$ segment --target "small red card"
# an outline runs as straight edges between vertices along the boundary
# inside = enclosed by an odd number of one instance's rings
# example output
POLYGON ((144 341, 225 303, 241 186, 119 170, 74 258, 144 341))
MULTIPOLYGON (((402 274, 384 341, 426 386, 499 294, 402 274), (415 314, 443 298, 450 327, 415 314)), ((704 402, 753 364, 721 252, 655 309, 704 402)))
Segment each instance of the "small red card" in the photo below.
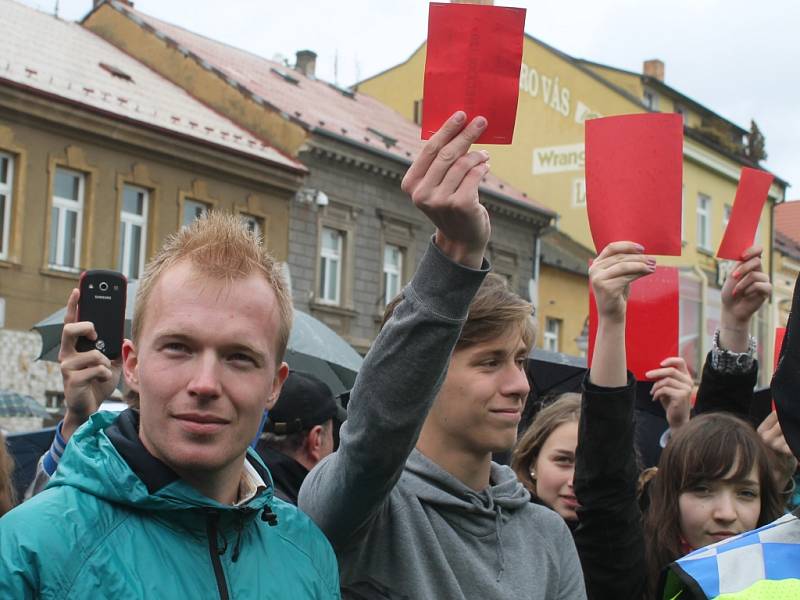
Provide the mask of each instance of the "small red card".
POLYGON ((635 114, 587 120, 585 127, 586 193, 588 215, 591 232, 598 253, 612 241, 632 241, 643 245, 647 254, 680 256, 681 249, 682 159, 683 125, 681 116, 677 114, 635 114))
POLYGON ((525 9, 466 4, 431 3, 429 9, 428 37, 424 84, 422 139, 429 139, 456 110, 464 110, 469 120, 481 114, 488 120, 487 128, 476 142, 484 144, 511 144, 515 125, 524 34, 525 9))
POLYGON ((741 172, 732 211, 717 254, 719 258, 735 260, 739 260, 743 252, 753 245, 754 239, 764 204, 774 177, 772 174, 755 169, 744 167, 741 172))
MULTIPOLYGON (((657 267, 654 273, 637 280, 631 284, 630 294, 627 305, 626 322, 626 347, 627 367, 633 373, 637 380, 646 381, 645 372, 661 367, 660 362, 669 357, 678 356, 679 338, 679 270, 674 267, 657 267)), ((590 288, 589 362, 591 366, 598 323, 598 315, 594 295, 590 288)))

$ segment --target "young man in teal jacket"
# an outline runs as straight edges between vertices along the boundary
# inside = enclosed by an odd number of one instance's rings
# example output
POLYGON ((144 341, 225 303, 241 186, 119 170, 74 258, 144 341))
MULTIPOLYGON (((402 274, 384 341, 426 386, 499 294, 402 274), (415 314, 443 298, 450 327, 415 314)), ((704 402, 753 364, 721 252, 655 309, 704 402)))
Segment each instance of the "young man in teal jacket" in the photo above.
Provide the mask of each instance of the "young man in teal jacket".
MULTIPOLYGON (((291 327, 292 308, 289 294, 276 266, 259 241, 236 216, 211 213, 171 236, 148 266, 138 288, 132 338, 123 344, 123 369, 128 386, 140 396, 140 411, 127 410, 118 417, 104 412, 96 414, 72 436, 48 488, 0 519, 0 598, 234 598, 337 599, 340 594, 336 562, 331 547, 317 527, 297 509, 273 497, 270 475, 247 444, 256 434, 263 411, 273 405, 289 369, 282 360, 291 327)), ((75 324, 76 296, 70 300, 65 339, 72 334, 96 336, 91 323, 75 324)), ((81 359, 67 343, 61 359, 81 359)))

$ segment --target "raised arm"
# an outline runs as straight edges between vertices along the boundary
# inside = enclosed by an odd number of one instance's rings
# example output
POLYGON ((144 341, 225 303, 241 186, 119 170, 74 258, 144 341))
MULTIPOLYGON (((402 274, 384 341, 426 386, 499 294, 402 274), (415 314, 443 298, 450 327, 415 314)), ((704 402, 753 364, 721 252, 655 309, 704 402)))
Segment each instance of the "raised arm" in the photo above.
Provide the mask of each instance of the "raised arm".
MULTIPOLYGON (((754 397, 753 392, 756 382, 758 365, 755 359, 755 340, 749 333, 752 318, 771 293, 771 286, 767 274, 762 271, 761 248, 757 246, 747 250, 723 285, 721 296, 722 300, 722 311, 720 325, 705 363, 695 405, 695 414, 716 411, 728 411, 748 420, 754 397)), ((756 426, 761 419, 751 419, 756 426)))
POLYGON ((35 476, 25 495, 27 499, 43 490, 56 470, 67 443, 75 431, 97 410, 104 400, 112 394, 119 382, 121 374, 121 358, 112 361, 99 351, 78 352, 75 348, 78 338, 84 336, 95 339, 96 333, 92 322, 77 322, 77 310, 79 298, 79 289, 73 289, 68 299, 58 359, 60 363, 64 389, 65 416, 57 426, 53 442, 48 450, 41 458, 37 465, 35 476))
POLYGON ((487 123, 481 116, 466 125, 464 113, 459 111, 430 139, 405 176, 401 187, 436 227, 435 237, 398 305, 376 339, 359 372, 348 407, 348 419, 341 429, 339 450, 320 463, 305 480, 299 495, 299 506, 312 517, 338 549, 356 540, 385 502, 401 474, 432 403, 442 383, 452 350, 458 339, 472 299, 487 272, 483 256, 490 232, 488 213, 478 201, 478 186, 488 170, 488 153, 468 151, 487 123))
POLYGON ((637 469, 634 452, 634 431, 633 410, 635 394, 635 382, 626 369, 625 319, 629 286, 633 281, 655 271, 655 261, 644 255, 642 247, 628 242, 615 242, 605 248, 590 267, 590 281, 596 298, 598 314, 598 328, 590 372, 584 386, 576 456, 575 493, 579 503, 578 514, 579 523, 574 536, 584 574, 588 598, 642 598, 645 588, 644 540, 636 495, 637 469))

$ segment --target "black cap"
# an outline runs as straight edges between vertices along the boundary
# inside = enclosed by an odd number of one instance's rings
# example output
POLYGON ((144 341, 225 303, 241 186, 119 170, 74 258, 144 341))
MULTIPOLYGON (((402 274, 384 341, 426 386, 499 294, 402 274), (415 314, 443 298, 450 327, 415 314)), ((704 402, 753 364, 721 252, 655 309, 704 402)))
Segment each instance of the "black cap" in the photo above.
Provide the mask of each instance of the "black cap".
POLYGON ((329 387, 320 380, 312 375, 303 372, 291 371, 284 383, 277 402, 269 412, 267 421, 264 427, 264 431, 282 435, 294 433, 306 430, 335 418, 343 422, 347 414, 336 401, 329 387))

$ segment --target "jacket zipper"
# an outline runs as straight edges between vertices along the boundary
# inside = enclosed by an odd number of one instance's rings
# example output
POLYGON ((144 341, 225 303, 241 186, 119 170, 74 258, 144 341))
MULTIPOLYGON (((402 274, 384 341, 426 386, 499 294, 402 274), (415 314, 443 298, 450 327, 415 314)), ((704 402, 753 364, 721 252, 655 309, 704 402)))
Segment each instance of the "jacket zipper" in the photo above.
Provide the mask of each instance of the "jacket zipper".
POLYGON ((208 515, 207 524, 207 531, 209 546, 209 551, 216 581, 221 600, 229 600, 228 588, 223 569, 217 544, 218 538, 217 523, 219 518, 219 514, 214 512, 208 515))

